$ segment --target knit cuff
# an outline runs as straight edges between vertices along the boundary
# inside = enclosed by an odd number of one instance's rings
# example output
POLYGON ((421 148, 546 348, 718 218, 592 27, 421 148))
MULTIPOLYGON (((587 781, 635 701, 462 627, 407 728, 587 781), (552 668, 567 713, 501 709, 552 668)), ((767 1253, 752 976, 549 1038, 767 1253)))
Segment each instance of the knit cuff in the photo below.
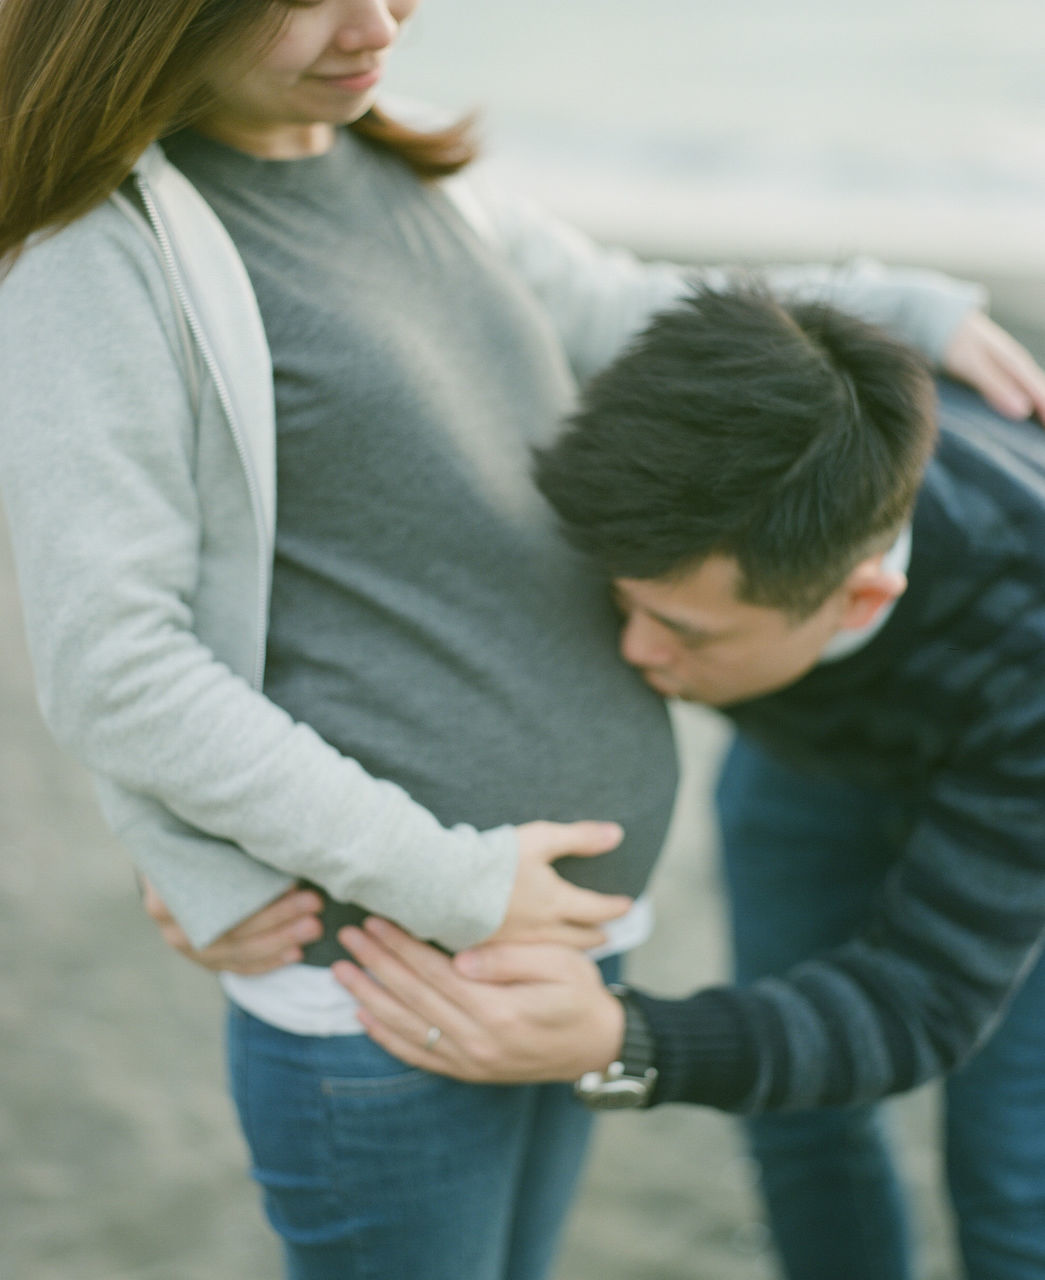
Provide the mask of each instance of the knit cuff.
POLYGON ((730 1111, 740 1110, 754 1088, 757 1078, 757 1058, 755 1042, 733 988, 709 988, 685 1000, 658 999, 636 990, 632 993, 646 1016, 654 1042, 658 1081, 650 1105, 671 1102, 688 1102, 730 1111))

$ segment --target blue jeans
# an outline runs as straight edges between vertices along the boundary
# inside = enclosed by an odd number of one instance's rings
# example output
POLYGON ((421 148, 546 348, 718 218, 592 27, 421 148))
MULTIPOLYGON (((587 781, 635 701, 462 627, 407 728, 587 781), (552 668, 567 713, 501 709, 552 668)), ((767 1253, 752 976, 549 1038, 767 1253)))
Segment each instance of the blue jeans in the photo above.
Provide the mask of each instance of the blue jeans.
MULTIPOLYGON (((283 1241, 289 1280, 540 1280, 548 1274, 583 1163, 591 1118, 565 1085, 479 1086, 460 1083, 408 1067, 363 1036, 311 1037, 285 1033, 233 1006, 228 1019, 230 1083, 270 1222, 283 1241)), ((619 966, 616 960, 602 964, 608 981, 619 966)))
MULTIPOLYGON (((797 773, 739 738, 725 762, 717 794, 738 981, 782 971, 812 953, 842 942, 866 920, 878 885, 902 847, 907 817, 900 806, 882 795, 797 773)), ((1045 963, 1039 963, 1025 981, 999 1029, 977 1056, 947 1080, 945 1096, 946 1172, 966 1273, 970 1280, 1041 1280, 1045 1275, 1045 963)), ((861 1106, 757 1117, 747 1122, 773 1236, 790 1280, 909 1280, 911 1269, 905 1207, 876 1107, 861 1106)))

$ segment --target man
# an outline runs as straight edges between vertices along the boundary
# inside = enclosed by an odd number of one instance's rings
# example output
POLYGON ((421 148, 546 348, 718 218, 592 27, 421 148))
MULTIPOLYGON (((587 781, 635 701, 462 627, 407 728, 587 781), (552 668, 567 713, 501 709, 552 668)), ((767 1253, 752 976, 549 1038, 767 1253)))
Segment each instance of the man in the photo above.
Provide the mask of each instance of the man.
POLYGON ((918 359, 876 330, 817 305, 784 306, 759 292, 702 293, 656 320, 636 345, 593 383, 568 433, 540 459, 538 480, 572 540, 612 576, 623 620, 621 652, 662 693, 720 706, 739 728, 718 791, 737 957, 737 985, 701 990, 683 1001, 605 989, 584 955, 552 947, 485 947, 450 960, 379 920, 341 935, 360 963, 334 969, 363 1005, 367 1030, 390 1051, 418 1066, 472 1080, 571 1079, 590 1105, 698 1103, 748 1115, 776 1241, 791 1278, 901 1280, 910 1274, 900 1197, 874 1118, 874 1101, 947 1072, 947 1162, 967 1274, 975 1280, 1028 1280, 1045 1275, 1045 965, 1037 964, 1045 918, 1045 442, 1032 427, 979 427, 974 398, 951 397, 937 442, 932 386, 918 359))

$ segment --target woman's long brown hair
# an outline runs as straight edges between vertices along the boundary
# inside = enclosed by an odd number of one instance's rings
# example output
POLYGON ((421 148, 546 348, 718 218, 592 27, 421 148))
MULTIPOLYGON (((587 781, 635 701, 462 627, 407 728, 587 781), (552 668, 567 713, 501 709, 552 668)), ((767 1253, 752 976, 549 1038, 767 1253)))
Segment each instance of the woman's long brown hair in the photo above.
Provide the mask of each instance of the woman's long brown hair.
MULTIPOLYGON (((279 0, 0 0, 0 264, 11 260, 34 232, 67 225, 109 196, 129 174, 137 158, 149 143, 188 121, 207 104, 206 73, 223 54, 257 44, 260 53, 267 35, 275 36, 286 5, 279 0)), ((465 166, 476 154, 469 121, 429 134, 400 125, 375 108, 353 126, 358 133, 396 154, 422 177, 445 176, 465 166)))

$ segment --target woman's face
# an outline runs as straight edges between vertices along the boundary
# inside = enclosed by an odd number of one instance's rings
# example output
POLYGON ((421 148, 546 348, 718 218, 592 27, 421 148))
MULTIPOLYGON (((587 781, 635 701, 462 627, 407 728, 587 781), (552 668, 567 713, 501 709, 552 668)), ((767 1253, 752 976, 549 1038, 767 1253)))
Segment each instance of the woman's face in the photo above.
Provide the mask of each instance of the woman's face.
POLYGON ((301 0, 287 11, 275 40, 266 45, 260 57, 219 66, 209 80, 218 97, 215 107, 196 124, 202 131, 243 150, 263 156, 281 158, 320 153, 332 144, 334 127, 360 118, 373 104, 386 59, 397 38, 402 23, 413 13, 421 0, 301 0))

